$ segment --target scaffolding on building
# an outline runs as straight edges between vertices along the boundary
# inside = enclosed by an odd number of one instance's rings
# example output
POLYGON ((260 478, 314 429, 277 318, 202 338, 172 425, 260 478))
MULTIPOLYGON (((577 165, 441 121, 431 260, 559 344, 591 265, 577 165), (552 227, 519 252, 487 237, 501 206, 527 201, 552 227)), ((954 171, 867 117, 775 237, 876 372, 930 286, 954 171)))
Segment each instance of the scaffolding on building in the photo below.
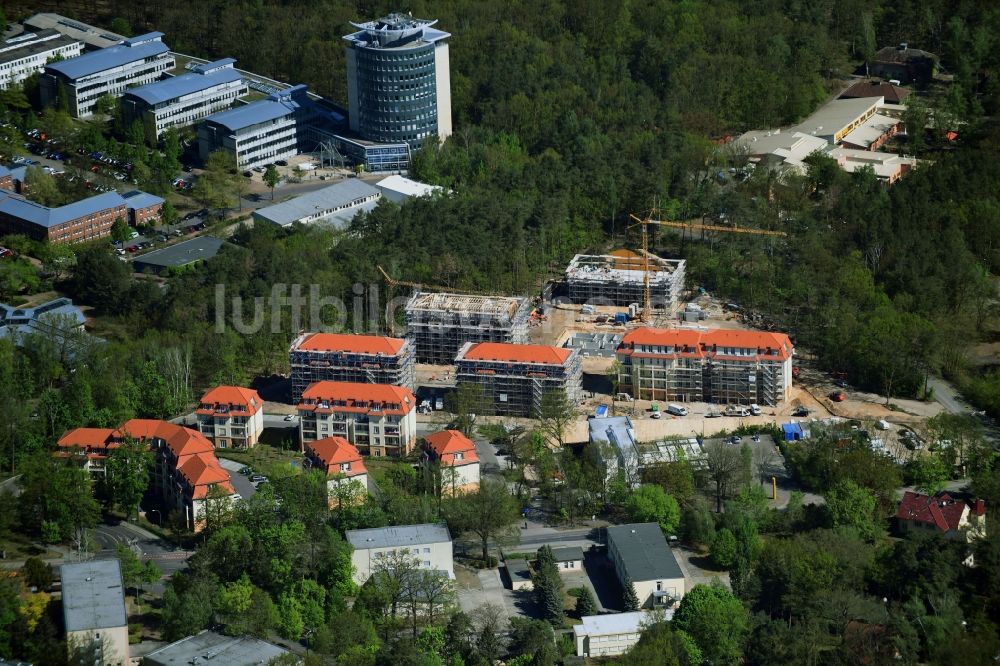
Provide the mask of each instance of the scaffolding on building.
POLYGON ((576 255, 565 270, 569 297, 573 302, 600 305, 627 306, 634 303, 643 305, 645 297, 645 268, 647 261, 650 268, 649 277, 650 305, 670 312, 678 307, 685 280, 685 261, 664 259, 649 253, 648 260, 641 255, 627 250, 620 250, 608 255, 576 255))
POLYGON ((298 337, 291 345, 289 354, 293 402, 298 403, 307 386, 319 381, 331 381, 397 385, 413 390, 415 379, 414 367, 415 353, 413 344, 406 340, 397 355, 340 350, 301 349, 302 344, 312 333, 306 333, 298 337))
POLYGON ((482 342, 523 343, 527 341, 527 324, 530 312, 530 303, 527 297, 487 296, 417 291, 410 299, 405 308, 407 335, 416 346, 416 362, 445 365, 454 364, 457 354, 464 344, 482 342))

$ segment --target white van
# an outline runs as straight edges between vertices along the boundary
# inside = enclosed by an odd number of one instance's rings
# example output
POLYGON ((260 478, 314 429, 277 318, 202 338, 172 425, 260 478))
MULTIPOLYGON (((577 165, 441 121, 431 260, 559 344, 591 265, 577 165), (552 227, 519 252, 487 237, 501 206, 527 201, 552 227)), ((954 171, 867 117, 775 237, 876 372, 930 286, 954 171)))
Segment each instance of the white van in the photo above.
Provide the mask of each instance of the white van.
POLYGON ((688 411, 685 407, 675 404, 668 404, 666 409, 667 413, 677 416, 688 416, 688 411))
POLYGON ((887 421, 883 419, 877 420, 875 425, 877 429, 884 431, 890 430, 891 426, 887 421))
POLYGON ((756 416, 761 415, 762 411, 759 405, 755 404, 750 404, 750 411, 751 415, 756 416))

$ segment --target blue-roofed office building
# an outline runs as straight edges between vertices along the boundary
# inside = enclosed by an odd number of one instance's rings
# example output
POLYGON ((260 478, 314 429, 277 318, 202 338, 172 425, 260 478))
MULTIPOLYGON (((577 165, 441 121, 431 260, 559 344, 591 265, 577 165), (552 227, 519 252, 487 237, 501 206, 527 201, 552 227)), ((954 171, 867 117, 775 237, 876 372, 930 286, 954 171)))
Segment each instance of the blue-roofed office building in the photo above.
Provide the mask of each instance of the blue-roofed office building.
POLYGON ((377 20, 352 24, 360 30, 344 37, 348 44, 346 51, 350 128, 366 140, 394 144, 405 142, 413 149, 419 149, 433 136, 442 141, 452 133, 448 39, 451 34, 432 28, 436 20, 416 19, 408 15, 394 13, 377 20))
POLYGON ((10 192, 0 190, 0 234, 11 233, 24 234, 35 240, 57 243, 79 243, 108 236, 116 219, 128 220, 128 213, 125 199, 116 192, 108 192, 59 207, 47 207, 10 192))
POLYGON ((71 116, 81 118, 93 115, 97 100, 107 94, 119 97, 129 88, 153 82, 175 66, 175 59, 161 39, 163 35, 157 31, 128 39, 120 44, 95 51, 67 60, 48 64, 39 80, 40 90, 43 105, 53 105, 59 102, 60 88, 65 90, 71 116))
POLYGON ((306 86, 298 85, 286 90, 271 94, 268 98, 210 115, 198 127, 199 152, 202 160, 206 160, 213 151, 223 149, 233 153, 239 168, 246 169, 264 165, 295 156, 299 151, 309 124, 317 115, 318 111, 315 104, 309 99, 306 86))
POLYGON ((137 120, 143 121, 148 141, 155 143, 167 128, 186 126, 214 113, 231 107, 239 97, 245 96, 248 92, 248 87, 241 74, 234 68, 235 60, 230 57, 193 67, 189 73, 170 77, 139 87, 129 89, 122 98, 122 114, 127 127, 137 120))
POLYGON ((85 317, 82 311, 67 297, 55 299, 35 307, 17 307, 0 303, 0 338, 10 338, 18 345, 25 335, 40 334, 63 340, 70 333, 84 330, 85 317))
POLYGON ((20 83, 33 74, 42 72, 48 60, 55 57, 70 58, 80 55, 84 47, 80 41, 66 37, 54 30, 49 29, 36 32, 25 32, 0 43, 0 89, 5 89, 16 83, 20 83))

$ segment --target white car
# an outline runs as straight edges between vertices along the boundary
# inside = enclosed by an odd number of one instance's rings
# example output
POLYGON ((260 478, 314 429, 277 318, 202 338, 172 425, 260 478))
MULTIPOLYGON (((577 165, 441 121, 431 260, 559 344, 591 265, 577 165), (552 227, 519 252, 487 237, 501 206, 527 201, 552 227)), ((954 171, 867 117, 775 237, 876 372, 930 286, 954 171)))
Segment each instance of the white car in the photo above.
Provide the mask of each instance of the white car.
POLYGON ((756 416, 757 416, 761 415, 762 411, 759 405, 755 404, 751 404, 750 409, 751 415, 756 416))
POLYGON ((295 417, 294 415, 290 414, 288 415, 286 415, 283 420, 287 422, 293 421, 295 417))

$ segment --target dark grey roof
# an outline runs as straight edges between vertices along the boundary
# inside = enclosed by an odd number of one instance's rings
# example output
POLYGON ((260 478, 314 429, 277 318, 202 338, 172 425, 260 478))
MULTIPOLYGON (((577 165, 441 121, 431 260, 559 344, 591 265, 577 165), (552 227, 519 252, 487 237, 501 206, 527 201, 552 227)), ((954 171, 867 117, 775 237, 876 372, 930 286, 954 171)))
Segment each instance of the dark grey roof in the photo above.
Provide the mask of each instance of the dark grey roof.
POLYGON ((346 535, 347 540, 356 550, 363 549, 380 548, 450 542, 451 538, 447 526, 443 524, 424 524, 353 530, 347 530, 346 535))
POLYGON ((78 42, 77 40, 66 37, 53 30, 44 30, 34 33, 34 38, 30 37, 31 33, 20 35, 8 41, 0 43, 0 63, 7 63, 50 51, 78 42))
POLYGON ((552 551, 556 562, 578 561, 582 561, 584 558, 583 548, 576 546, 571 546, 567 547, 563 547, 553 548, 552 551))
POLYGON ((633 582, 654 580, 684 578, 683 573, 666 541, 658 524, 654 523, 643 523, 607 527, 607 534, 609 546, 614 543, 626 571, 633 582))
POLYGON ((516 558, 505 560, 505 566, 512 582, 531 581, 531 575, 527 560, 516 558))
POLYGON ((119 562, 116 558, 61 565, 62 604, 66 631, 71 632, 122 627, 127 625, 123 586, 119 562))
POLYGON ((145 656, 142 664, 156 666, 185 665, 199 663, 212 664, 212 666, 245 666, 249 664, 265 664, 274 658, 289 654, 287 650, 265 641, 250 637, 229 637, 207 630, 172 643, 145 656))
POLYGON ((137 271, 146 268, 164 268, 184 266, 200 260, 206 260, 214 257, 225 242, 219 239, 208 236, 194 238, 138 257, 133 261, 133 265, 137 271))

